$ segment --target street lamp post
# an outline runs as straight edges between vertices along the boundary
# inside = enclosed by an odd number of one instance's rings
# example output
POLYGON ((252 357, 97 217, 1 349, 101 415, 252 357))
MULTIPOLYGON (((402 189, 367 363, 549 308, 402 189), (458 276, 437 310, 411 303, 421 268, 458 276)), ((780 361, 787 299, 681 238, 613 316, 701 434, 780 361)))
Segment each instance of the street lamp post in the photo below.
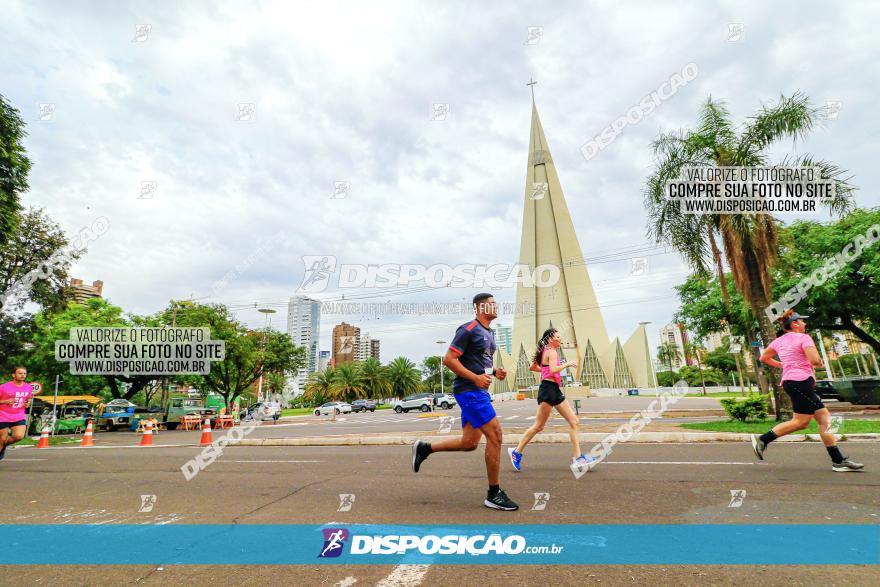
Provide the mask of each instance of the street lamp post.
MULTIPOLYGON (((442 355, 441 354, 439 365, 440 375, 441 389, 441 393, 445 393, 444 386, 443 369, 444 367, 442 355)), ((435 344, 446 345, 445 341, 439 340, 435 344)))
POLYGON ((270 320, 269 315, 277 312, 276 310, 268 308, 261 308, 257 310, 266 316, 266 329, 261 346, 261 355, 260 374, 258 386, 258 393, 257 397, 258 401, 262 401, 262 389, 263 381, 265 342, 265 338, 268 334, 270 320))

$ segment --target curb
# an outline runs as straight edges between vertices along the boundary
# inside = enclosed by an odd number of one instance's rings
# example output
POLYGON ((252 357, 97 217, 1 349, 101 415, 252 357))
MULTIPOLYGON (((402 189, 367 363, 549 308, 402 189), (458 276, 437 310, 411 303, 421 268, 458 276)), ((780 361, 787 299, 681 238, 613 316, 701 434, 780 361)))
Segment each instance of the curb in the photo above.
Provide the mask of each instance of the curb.
MULTIPOLYGON (((405 436, 399 435, 375 436, 331 436, 288 438, 246 439, 229 442, 229 446, 235 445, 242 446, 363 446, 410 445, 417 439, 433 442, 448 439, 454 435, 444 435, 405 436)), ((708 432, 704 433, 683 432, 640 432, 625 442, 646 443, 732 442, 748 442, 752 434, 708 432)), ((570 439, 567 433, 537 434, 531 442, 544 444, 569 443, 570 439)), ((880 433, 861 433, 863 434, 839 435, 838 439, 842 441, 880 441, 880 433)), ((802 442, 821 441, 818 434, 807 434, 805 435, 791 435, 780 438, 775 442, 802 442)), ((583 442, 599 442, 616 433, 579 433, 579 440, 583 442)), ((522 434, 510 434, 504 436, 504 444, 517 443, 522 439, 522 434)))

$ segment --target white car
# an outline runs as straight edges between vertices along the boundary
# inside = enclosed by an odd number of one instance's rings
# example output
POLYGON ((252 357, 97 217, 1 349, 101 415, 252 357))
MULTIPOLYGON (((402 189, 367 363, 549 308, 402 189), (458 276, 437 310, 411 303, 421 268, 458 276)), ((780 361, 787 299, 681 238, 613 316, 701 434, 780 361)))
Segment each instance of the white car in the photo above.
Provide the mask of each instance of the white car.
POLYGON ((279 402, 268 402, 261 402, 256 404, 247 410, 245 412, 244 418, 250 418, 256 420, 266 420, 271 419, 276 421, 280 418, 282 410, 280 403, 279 402))
POLYGON ((329 414, 333 413, 337 414, 344 413, 351 413, 352 409, 350 404, 343 402, 328 402, 314 409, 314 414, 316 416, 329 414))
POLYGON ((431 411, 433 402, 433 393, 418 393, 406 397, 402 400, 398 401, 394 408, 395 412, 398 413, 407 412, 411 410, 418 410, 424 412, 431 411))

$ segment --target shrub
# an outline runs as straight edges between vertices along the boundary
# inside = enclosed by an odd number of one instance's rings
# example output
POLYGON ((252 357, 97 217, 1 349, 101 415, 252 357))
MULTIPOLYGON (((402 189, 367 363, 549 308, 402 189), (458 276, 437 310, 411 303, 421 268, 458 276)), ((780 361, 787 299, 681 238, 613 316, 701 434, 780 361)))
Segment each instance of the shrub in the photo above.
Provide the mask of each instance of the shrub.
POLYGON ((742 422, 746 422, 750 419, 755 420, 766 420, 768 412, 767 396, 759 394, 750 394, 743 400, 732 398, 723 398, 720 401, 728 417, 731 421, 738 420, 742 422))

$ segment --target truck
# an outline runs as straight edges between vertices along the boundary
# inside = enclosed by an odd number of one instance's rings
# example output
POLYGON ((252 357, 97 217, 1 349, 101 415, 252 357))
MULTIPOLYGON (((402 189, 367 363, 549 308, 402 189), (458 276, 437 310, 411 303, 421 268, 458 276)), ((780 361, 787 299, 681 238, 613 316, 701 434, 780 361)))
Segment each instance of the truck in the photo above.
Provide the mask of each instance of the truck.
POLYGON ((187 395, 171 396, 166 407, 162 420, 168 430, 175 430, 179 425, 183 416, 190 415, 198 415, 202 423, 206 418, 210 420, 212 427, 216 426, 217 418, 220 410, 216 407, 208 407, 203 399, 191 397, 187 395))

